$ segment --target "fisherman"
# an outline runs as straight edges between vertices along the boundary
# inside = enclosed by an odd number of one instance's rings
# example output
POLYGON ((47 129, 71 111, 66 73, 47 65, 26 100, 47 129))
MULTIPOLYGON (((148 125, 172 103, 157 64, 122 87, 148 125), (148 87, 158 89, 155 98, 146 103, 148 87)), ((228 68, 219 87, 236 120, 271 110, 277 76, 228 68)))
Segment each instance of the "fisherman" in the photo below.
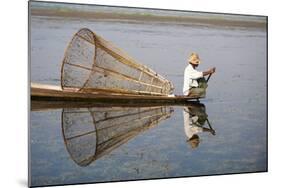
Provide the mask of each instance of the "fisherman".
POLYGON ((204 118, 200 120, 199 114, 192 114, 190 109, 188 107, 184 107, 183 113, 184 119, 184 127, 185 133, 187 137, 187 143, 189 143, 192 149, 194 149, 198 147, 200 142, 200 138, 199 138, 198 134, 202 132, 208 132, 212 134, 213 135, 215 135, 215 129, 214 131, 211 127, 209 128, 204 127, 204 125, 206 118, 204 118))
POLYGON ((196 53, 191 53, 191 54, 188 60, 188 64, 184 72, 184 84, 183 91, 184 95, 193 96, 198 96, 202 97, 205 96, 205 92, 207 87, 207 82, 204 77, 205 76, 210 75, 214 73, 216 68, 214 67, 206 71, 202 72, 197 71, 196 69, 199 65, 201 62, 198 54, 196 53))

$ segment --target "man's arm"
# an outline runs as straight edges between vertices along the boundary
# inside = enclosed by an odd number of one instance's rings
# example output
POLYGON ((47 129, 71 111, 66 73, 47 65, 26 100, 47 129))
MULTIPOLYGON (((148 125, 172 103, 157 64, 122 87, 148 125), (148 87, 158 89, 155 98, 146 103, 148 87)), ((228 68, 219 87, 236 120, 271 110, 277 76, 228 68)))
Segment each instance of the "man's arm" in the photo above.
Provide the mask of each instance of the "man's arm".
POLYGON ((203 76, 208 76, 206 75, 213 74, 215 72, 216 68, 214 67, 208 70, 203 72, 203 76))
POLYGON ((213 135, 217 135, 216 134, 215 130, 203 127, 203 132, 209 132, 213 135))

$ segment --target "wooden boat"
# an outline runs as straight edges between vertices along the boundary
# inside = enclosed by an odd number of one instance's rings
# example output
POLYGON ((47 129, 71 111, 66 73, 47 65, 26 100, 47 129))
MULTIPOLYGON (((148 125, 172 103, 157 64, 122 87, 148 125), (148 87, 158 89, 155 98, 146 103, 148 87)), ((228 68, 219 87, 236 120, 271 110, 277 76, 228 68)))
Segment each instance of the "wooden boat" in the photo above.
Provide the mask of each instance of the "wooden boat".
POLYGON ((64 57, 61 68, 61 85, 57 86, 34 83, 31 83, 31 99, 34 101, 77 101, 82 102, 127 103, 181 103, 187 101, 206 97, 204 96, 179 96, 171 95, 174 89, 172 83, 168 80, 151 69, 139 63, 123 51, 93 32, 85 28, 80 30, 74 35, 67 48, 64 57))
POLYGON ((147 104, 151 103, 158 104, 156 103, 168 104, 185 103, 191 100, 196 100, 201 98, 198 96, 192 96, 194 97, 186 96, 176 96, 172 95, 170 96, 150 95, 130 94, 110 93, 106 91, 96 90, 97 91, 92 90, 91 92, 79 91, 75 89, 68 88, 63 90, 60 86, 49 85, 41 84, 31 83, 31 98, 32 102, 37 101, 48 101, 44 104, 48 104, 51 101, 64 102, 68 101, 69 102, 97 102, 113 104, 116 103, 121 104, 119 103, 128 104, 147 104))

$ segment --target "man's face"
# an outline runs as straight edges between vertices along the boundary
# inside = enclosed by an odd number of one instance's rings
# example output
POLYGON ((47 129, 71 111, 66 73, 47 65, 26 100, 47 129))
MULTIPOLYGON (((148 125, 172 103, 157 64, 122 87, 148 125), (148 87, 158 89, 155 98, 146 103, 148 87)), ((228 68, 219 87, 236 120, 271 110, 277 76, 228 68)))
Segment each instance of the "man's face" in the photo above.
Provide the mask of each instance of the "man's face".
POLYGON ((196 68, 200 65, 196 64, 190 64, 194 67, 192 68, 196 68))

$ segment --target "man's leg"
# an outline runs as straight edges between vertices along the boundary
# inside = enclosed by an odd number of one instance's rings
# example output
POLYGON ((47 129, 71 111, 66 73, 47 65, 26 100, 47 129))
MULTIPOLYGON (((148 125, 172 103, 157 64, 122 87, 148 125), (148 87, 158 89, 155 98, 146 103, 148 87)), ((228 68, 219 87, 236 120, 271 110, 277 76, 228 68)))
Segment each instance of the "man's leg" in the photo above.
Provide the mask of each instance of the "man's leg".
POLYGON ((189 91, 189 92, 188 96, 193 97, 205 97, 206 92, 204 91, 207 91, 203 88, 191 88, 189 91))
POLYGON ((208 86, 206 79, 203 77, 204 78, 200 78, 197 80, 198 84, 198 88, 202 88, 206 89, 208 86))
POLYGON ((198 87, 194 88, 191 88, 189 91, 189 95, 187 96, 194 97, 205 97, 206 93, 206 89, 208 85, 207 86, 207 82, 205 78, 200 78, 196 81, 198 82, 198 87))

